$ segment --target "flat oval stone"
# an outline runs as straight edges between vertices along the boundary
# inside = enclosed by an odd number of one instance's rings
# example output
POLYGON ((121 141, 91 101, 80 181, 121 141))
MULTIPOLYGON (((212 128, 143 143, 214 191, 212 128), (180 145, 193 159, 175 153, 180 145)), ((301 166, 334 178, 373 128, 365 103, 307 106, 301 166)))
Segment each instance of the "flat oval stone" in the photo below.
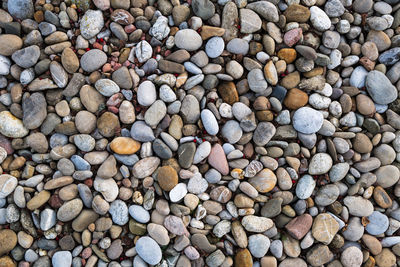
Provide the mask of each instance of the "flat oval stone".
POLYGON ((158 244, 152 238, 145 236, 140 238, 139 238, 137 242, 135 247, 138 254, 143 260, 149 264, 154 265, 158 264, 161 260, 162 256, 162 253, 160 248, 158 244))
POLYGON ((397 99, 398 92, 395 86, 393 86, 389 79, 382 72, 374 70, 368 73, 365 83, 368 93, 377 104, 388 104, 392 102, 397 99))
POLYGON ((219 129, 218 123, 214 115, 210 110, 206 109, 204 109, 201 113, 201 118, 204 126, 208 134, 212 135, 216 135, 218 133, 219 129))
POLYGON ((296 188, 296 196, 300 199, 305 199, 309 198, 312 194, 316 185, 316 183, 312 176, 308 175, 304 175, 298 182, 296 188))

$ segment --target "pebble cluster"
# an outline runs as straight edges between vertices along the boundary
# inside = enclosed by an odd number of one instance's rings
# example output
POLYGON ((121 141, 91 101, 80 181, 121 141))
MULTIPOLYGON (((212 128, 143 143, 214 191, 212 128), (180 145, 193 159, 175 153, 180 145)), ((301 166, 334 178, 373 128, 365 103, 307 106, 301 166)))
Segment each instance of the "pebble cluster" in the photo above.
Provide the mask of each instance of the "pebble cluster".
POLYGON ((339 267, 400 267, 400 98, 400 0, 279 0, 4 0, 0 10, 0 266, 41 267, 95 266, 230 267, 299 267, 316 266, 339 267))

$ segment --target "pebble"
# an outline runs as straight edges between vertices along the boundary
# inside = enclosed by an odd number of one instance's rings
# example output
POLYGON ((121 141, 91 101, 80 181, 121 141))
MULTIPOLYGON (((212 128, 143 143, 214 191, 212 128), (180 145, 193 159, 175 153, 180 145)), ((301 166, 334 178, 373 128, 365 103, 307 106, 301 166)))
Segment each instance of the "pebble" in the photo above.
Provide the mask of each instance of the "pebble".
POLYGON ((312 234, 315 239, 322 243, 327 245, 331 243, 335 235, 338 231, 339 229, 339 225, 337 221, 330 215, 326 213, 320 213, 314 220, 312 228, 312 234))
POLYGON ((369 224, 366 226, 366 230, 369 234, 377 236, 383 233, 388 229, 389 225, 389 220, 386 215, 383 214, 377 211, 375 211, 370 215, 368 217, 369 224))
POLYGON ((72 262, 72 256, 70 252, 68 251, 59 251, 55 253, 54 254, 52 258, 52 265, 58 267, 62 267, 71 266, 72 262))
POLYGON ((9 13, 13 16, 21 20, 26 19, 32 18, 34 13, 34 8, 32 0, 14 0, 16 1, 12 1, 8 2, 7 8, 9 13))
POLYGON ((376 71, 372 71, 368 73, 366 78, 365 83, 367 90, 373 100, 378 104, 387 104, 393 102, 397 98, 398 94, 396 88, 392 85, 390 81, 382 72, 376 71))
POLYGON ((35 65, 37 62, 39 58, 40 54, 40 50, 38 46, 36 45, 32 45, 16 51, 13 53, 11 57, 15 63, 19 66, 23 68, 29 68, 35 65))
POLYGON ((100 68, 107 62, 107 58, 106 54, 102 51, 98 49, 92 49, 84 54, 81 58, 80 60, 80 64, 83 70, 87 72, 92 72, 100 68))
POLYGON ((115 224, 120 225, 125 225, 128 221, 129 220, 128 213, 128 209, 126 205, 123 201, 116 199, 118 200, 113 201, 110 206, 109 212, 112 218, 112 220, 115 224))
POLYGON ((348 197, 344 198, 344 203, 347 207, 349 209, 349 213, 352 215, 361 217, 363 216, 367 216, 371 215, 373 211, 373 207, 372 203, 368 200, 361 197, 350 196, 346 196, 348 197))
POLYGON ((313 156, 313 157, 310 162, 309 168, 308 172, 312 175, 320 175, 328 172, 331 168, 333 163, 332 158, 328 155, 330 154, 322 153, 318 153, 313 156))
POLYGON ((207 109, 205 109, 201 112, 201 116, 202 122, 208 134, 212 135, 216 135, 219 131, 219 128, 218 123, 215 117, 211 111, 207 109))
POLYGON ((184 3, 173 1, 85 0, 49 1, 16 0, 7 2, 0 11, 0 182, 0 265, 42 266, 145 266, 149 265, 206 266, 394 266, 400 252, 397 237, 400 215, 396 198, 400 195, 398 162, 400 157, 398 82, 400 75, 397 29, 400 23, 396 0, 258 1, 195 0, 184 3))
POLYGON ((225 47, 223 38, 219 37, 211 37, 207 42, 205 48, 205 52, 206 52, 208 57, 212 58, 216 58, 221 55, 225 47))
POLYGON ((328 30, 331 26, 331 22, 328 16, 323 10, 316 6, 312 6, 310 9, 311 17, 310 15, 310 20, 314 27, 319 31, 324 31, 328 30))
POLYGON ((312 176, 308 175, 304 175, 298 182, 296 186, 296 196, 301 199, 306 199, 310 197, 313 192, 316 185, 316 183, 312 176))
POLYGON ((260 217, 252 215, 248 215, 244 217, 243 216, 242 223, 243 227, 248 231, 250 232, 254 232, 259 233, 264 232, 271 228, 273 224, 272 220, 268 218, 260 217))
POLYGON ((341 256, 341 261, 343 265, 343 266, 347 267, 354 266, 359 266, 362 264, 363 260, 363 256, 362 251, 358 248, 354 246, 350 246, 344 250, 341 256))
POLYGON ((94 37, 100 32, 104 25, 104 21, 102 12, 99 10, 87 10, 82 18, 80 25, 80 30, 81 34, 84 38, 88 40, 94 37))
POLYGON ((191 29, 184 29, 178 31, 175 36, 175 42, 176 46, 182 49, 184 49, 188 51, 193 51, 199 49, 202 44, 202 40, 199 34, 195 31, 191 29))
POLYGON ((293 127, 298 131, 304 134, 312 134, 317 132, 321 129, 323 122, 323 115, 318 111, 314 109, 307 107, 302 107, 295 112, 293 116, 293 127))

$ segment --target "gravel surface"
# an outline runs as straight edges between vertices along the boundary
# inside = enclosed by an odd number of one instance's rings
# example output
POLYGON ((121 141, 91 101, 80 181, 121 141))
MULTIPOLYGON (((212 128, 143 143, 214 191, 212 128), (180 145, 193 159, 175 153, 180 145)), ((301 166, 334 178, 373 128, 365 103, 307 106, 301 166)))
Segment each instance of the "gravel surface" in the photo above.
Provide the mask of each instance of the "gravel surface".
POLYGON ((318 267, 387 267, 400 266, 400 99, 400 4, 399 0, 134 0, 3 0, 0 7, 0 266, 41 267, 95 266, 230 267, 318 267))

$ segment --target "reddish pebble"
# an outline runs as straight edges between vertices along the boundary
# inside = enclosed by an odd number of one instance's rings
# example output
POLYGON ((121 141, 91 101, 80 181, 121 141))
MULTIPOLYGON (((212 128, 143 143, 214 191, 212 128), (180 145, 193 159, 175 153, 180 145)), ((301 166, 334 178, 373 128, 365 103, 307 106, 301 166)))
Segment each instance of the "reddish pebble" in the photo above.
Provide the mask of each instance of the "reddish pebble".
POLYGON ((229 171, 229 168, 225 153, 221 145, 217 143, 212 148, 210 153, 208 157, 208 160, 209 164, 217 170, 223 175, 228 175, 229 171))
POLYGON ((18 263, 18 267, 29 267, 29 263, 24 261, 18 263))
POLYGON ((302 29, 300 28, 295 28, 297 29, 293 29, 285 33, 284 38, 284 43, 290 47, 291 47, 299 41, 302 37, 302 29))
POLYGON ((93 180, 91 179, 87 179, 84 181, 84 185, 85 183, 88 187, 92 187, 93 183, 93 180))
POLYGON ((124 29, 126 33, 131 33, 136 30, 136 27, 133 25, 132 24, 125 26, 124 29))
POLYGON ((63 202, 59 197, 57 194, 55 194, 51 196, 48 202, 51 207, 57 209, 61 207, 63 203, 63 202))
POLYGON ((285 227, 289 234, 293 237, 299 240, 305 236, 310 229, 312 225, 313 220, 311 216, 308 214, 303 214, 291 220, 285 227))
POLYGON ((103 49, 103 46, 97 42, 96 41, 93 45, 93 48, 101 50, 103 49))
POLYGON ((88 259, 92 254, 92 249, 88 247, 83 250, 81 255, 83 259, 88 259))
POLYGON ((112 69, 112 67, 110 63, 105 63, 107 64, 103 65, 102 70, 104 72, 110 72, 112 69))
POLYGON ((113 113, 116 114, 118 113, 119 109, 117 107, 113 106, 108 106, 108 110, 113 113))
POLYGON ((117 106, 121 103, 124 98, 122 94, 121 93, 117 93, 113 95, 108 99, 108 101, 106 103, 107 106, 117 106))

